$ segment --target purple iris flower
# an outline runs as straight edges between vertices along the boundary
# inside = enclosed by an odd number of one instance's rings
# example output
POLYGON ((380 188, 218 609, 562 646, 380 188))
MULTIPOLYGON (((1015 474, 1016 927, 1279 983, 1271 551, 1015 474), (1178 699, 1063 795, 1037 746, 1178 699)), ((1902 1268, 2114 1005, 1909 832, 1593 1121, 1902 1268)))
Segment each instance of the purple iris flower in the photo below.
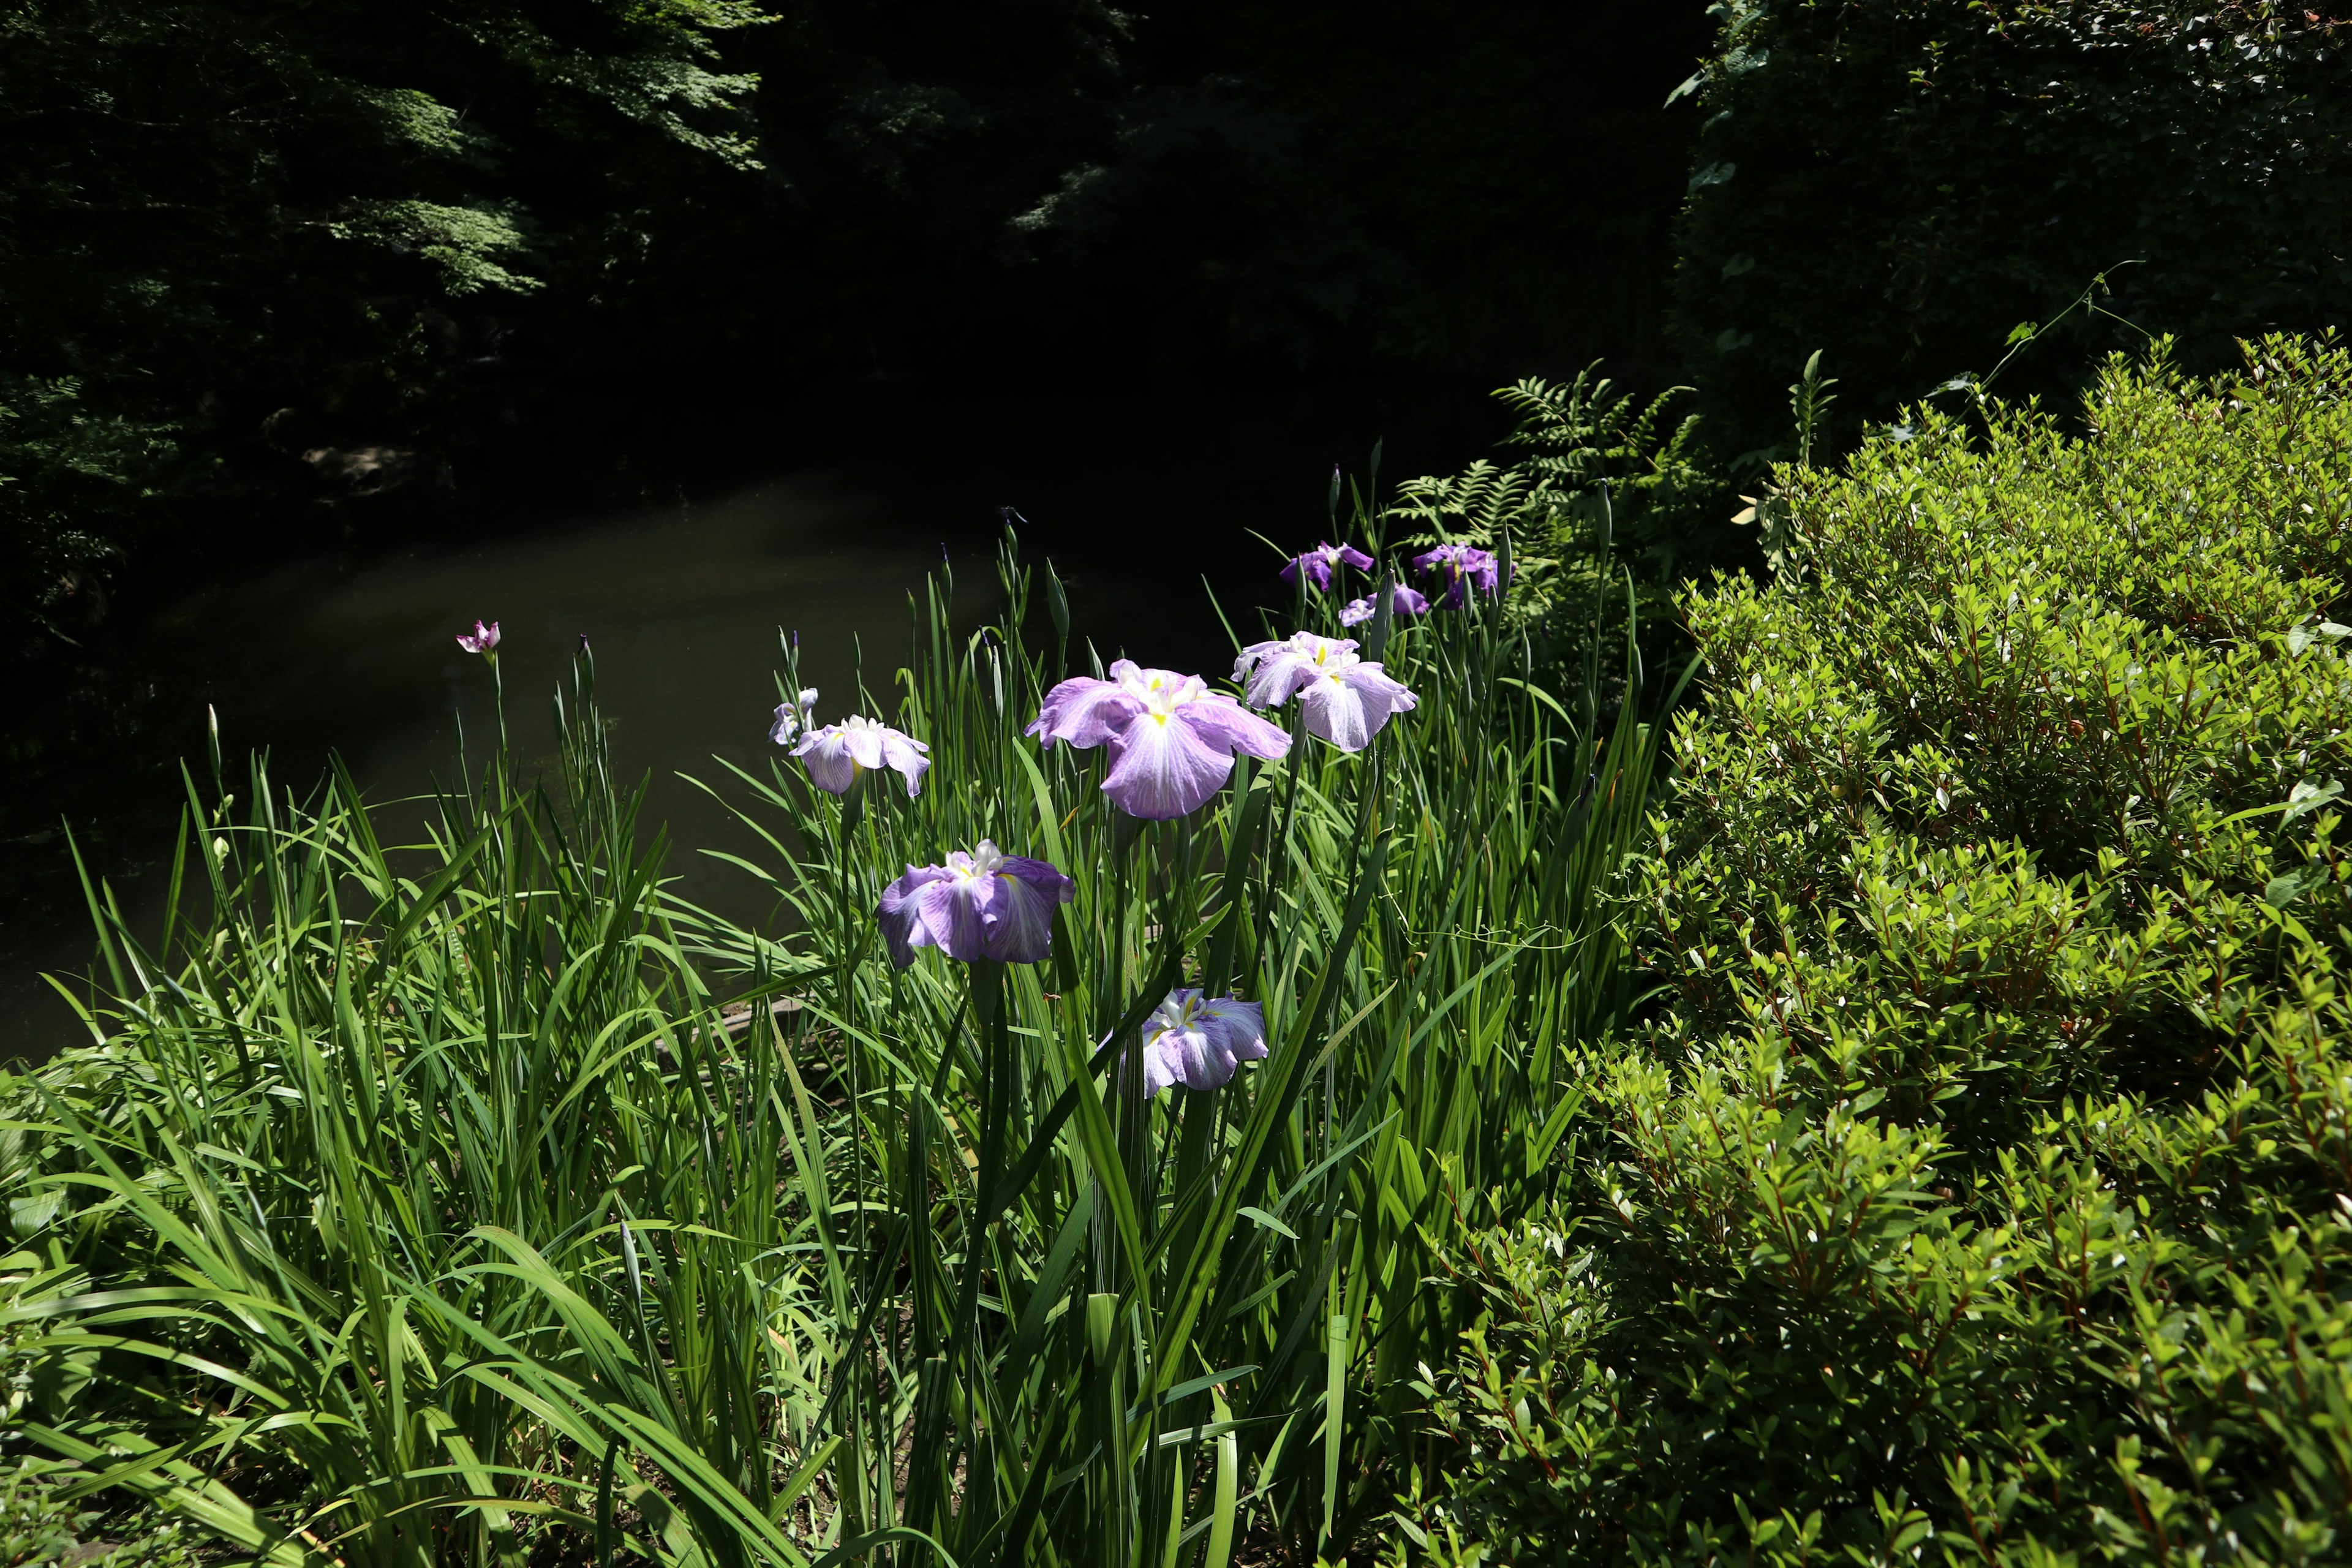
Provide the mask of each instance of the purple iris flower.
POLYGON ((1296 584, 1302 569, 1314 590, 1328 592, 1336 567, 1344 565, 1360 572, 1369 572, 1376 565, 1373 558, 1352 546, 1332 544, 1325 542, 1286 562, 1278 574, 1284 581, 1296 584))
POLYGON ((959 962, 1039 963, 1050 956, 1053 905, 1075 900, 1075 883, 1045 861, 1003 855, 991 841, 982 838, 971 852, 951 851, 944 866, 912 867, 883 891, 877 912, 893 963, 902 969, 913 963, 917 947, 937 947, 959 962))
POLYGON ((856 715, 845 721, 806 731, 790 754, 803 759, 812 783, 828 793, 845 795, 863 773, 889 768, 902 773, 909 799, 919 795, 923 774, 930 765, 928 745, 874 720, 856 715))
POLYGON ((800 689, 797 704, 780 704, 774 710, 774 720, 771 731, 772 742, 778 745, 788 745, 812 722, 814 705, 820 694, 816 688, 800 689))
POLYGON ((1144 1024, 1142 1034, 1144 1089, 1148 1098, 1178 1082, 1199 1092, 1218 1089, 1233 1079, 1240 1061, 1267 1057, 1262 1005, 1228 997, 1206 998, 1199 988, 1174 989, 1144 1024))
POLYGON ((1111 763, 1102 788, 1120 809, 1136 817, 1158 820, 1179 818, 1200 807, 1228 780, 1236 752, 1269 760, 1286 756, 1292 740, 1285 731, 1244 710, 1231 695, 1209 690, 1200 678, 1160 669, 1145 669, 1124 658, 1110 666, 1110 680, 1076 678, 1061 682, 1047 694, 1039 716, 1024 733, 1040 736, 1047 748, 1059 740, 1082 749, 1108 744, 1111 763))
MULTIPOLYGON (((1391 587, 1391 608, 1392 616, 1417 616, 1428 612, 1429 601, 1420 592, 1399 583, 1391 587)), ((1375 614, 1374 596, 1367 595, 1349 602, 1341 611, 1339 618, 1343 626, 1352 626, 1370 621, 1375 614)))
POLYGON ((1441 602, 1447 608, 1463 608, 1469 587, 1493 598, 1499 591, 1499 574, 1496 556, 1490 552, 1462 544, 1442 544, 1413 559, 1413 567, 1433 576, 1447 586, 1441 602))
POLYGON ((478 619, 470 634, 461 633, 457 635, 456 640, 464 651, 475 654, 487 654, 494 652, 500 640, 499 626, 497 622, 484 623, 478 619))
POLYGON ((1298 695, 1307 730, 1348 752, 1363 750, 1394 713, 1417 707, 1416 695, 1385 673, 1381 664, 1361 660, 1354 640, 1328 638, 1303 631, 1285 641, 1262 642, 1244 648, 1235 667, 1235 680, 1249 680, 1245 700, 1253 706, 1272 707, 1298 695))

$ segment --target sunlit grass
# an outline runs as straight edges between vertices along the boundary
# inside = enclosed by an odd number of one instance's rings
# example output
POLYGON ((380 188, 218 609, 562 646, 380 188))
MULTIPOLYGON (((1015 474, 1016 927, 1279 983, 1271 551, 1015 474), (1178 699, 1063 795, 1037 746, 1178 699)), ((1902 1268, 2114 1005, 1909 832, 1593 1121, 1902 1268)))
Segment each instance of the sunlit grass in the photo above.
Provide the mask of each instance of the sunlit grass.
POLYGON ((611 773, 585 661, 559 701, 561 776, 526 783, 504 755, 438 802, 431 843, 391 851, 347 774, 301 805, 255 766, 236 790, 194 788, 163 932, 143 943, 101 889, 92 895, 111 1005, 91 1019, 101 1043, 18 1085, 7 1189, 21 1241, 5 1286, 31 1386, 20 1429, 94 1487, 126 1487, 270 1561, 487 1562, 529 1552, 733 1564, 894 1553, 904 1562, 1223 1564, 1244 1537, 1334 1554, 1370 1524, 1414 1465, 1412 1380, 1462 1326, 1431 1258, 1456 1226, 1540 1204, 1571 1154, 1583 1050, 1631 1005, 1616 884, 1652 801, 1655 746, 1636 668, 1616 712, 1570 711, 1536 682, 1527 645, 1480 609, 1363 632, 1421 702, 1354 756, 1307 737, 1181 821, 1139 824, 1101 795, 1101 757, 1020 735, 1071 659, 1060 584, 1021 564, 1007 542, 995 622, 952 626, 942 581, 919 607, 910 661, 856 706, 929 742, 934 765, 916 800, 877 774, 844 800, 811 791, 794 763, 709 782, 767 837, 755 864, 780 907, 772 929, 746 931, 664 896, 665 845, 611 773), (1042 965, 889 964, 872 912, 888 879, 982 838, 1062 868, 1077 884, 1042 965), (1142 1097, 1137 1026, 1180 983, 1262 1003, 1271 1052, 1219 1090, 1142 1097))

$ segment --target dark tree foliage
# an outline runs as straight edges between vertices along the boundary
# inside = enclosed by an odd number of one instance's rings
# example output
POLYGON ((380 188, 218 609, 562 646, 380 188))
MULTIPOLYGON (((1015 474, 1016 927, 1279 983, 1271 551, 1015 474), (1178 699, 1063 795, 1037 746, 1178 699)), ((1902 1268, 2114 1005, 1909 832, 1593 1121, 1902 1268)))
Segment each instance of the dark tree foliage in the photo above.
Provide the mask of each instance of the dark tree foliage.
POLYGON ((312 500, 428 493, 530 442, 621 450, 650 422, 734 416, 879 371, 1055 386, 1109 375, 1167 391, 1170 372, 1213 379, 1296 364, 1423 367, 1497 380, 1609 357, 1620 378, 1654 388, 1672 361, 1658 324, 1693 113, 1659 106, 1706 43, 1699 0, 1654 8, 1492 0, 1454 7, 1180 0, 1137 14, 1095 0, 886 0, 353 1, 27 0, 0 23, 0 606, 18 650, 88 637, 142 537, 219 563, 281 541, 312 500))
POLYGON ((1273 6, 1232 0, 1184 0, 1154 9, 1138 33, 1139 78, 1105 155, 1077 167, 1013 225, 1048 281, 1090 267, 1122 280, 1099 319, 1158 300, 1155 353, 1165 361, 1198 358, 1203 345, 1268 349, 1295 361, 1412 363, 1500 380, 1535 371, 1569 374, 1599 355, 1639 386, 1662 385, 1673 368, 1662 326, 1672 215, 1685 176, 1696 116, 1662 108, 1665 95, 1707 46, 1707 24, 1699 0, 1650 6, 1488 0, 1444 6, 1394 0, 1347 6, 1318 0, 1273 6))
POLYGON ((379 488, 446 463, 501 420, 515 393, 498 374, 521 307, 544 293, 584 310, 625 289, 667 208, 691 195, 705 167, 752 166, 745 79, 716 69, 716 35, 753 18, 747 0, 635 0, 255 4, 248 0, 25 0, 0 20, 0 594, 9 616, 66 636, 93 621, 101 582, 158 498, 232 497, 313 477, 344 489, 379 488))
MULTIPOLYGON (((2019 322, 2048 322, 2104 273, 2113 292, 2099 302, 2147 331, 2178 334, 2184 363, 2205 368, 2233 362, 2238 335, 2340 322, 2352 285, 2352 16, 2336 0, 2075 0, 2062 5, 2014 0, 1723 0, 1719 51, 1694 82, 1707 115, 1690 188, 1676 291, 1679 336, 1727 452, 1775 441, 1787 428, 1785 387, 1816 348, 1851 419, 1881 419, 1957 374, 1989 372, 2019 322)), ((2083 310, 2003 376, 2005 393, 2059 391, 2103 350, 2143 341, 2111 317, 2083 310)))

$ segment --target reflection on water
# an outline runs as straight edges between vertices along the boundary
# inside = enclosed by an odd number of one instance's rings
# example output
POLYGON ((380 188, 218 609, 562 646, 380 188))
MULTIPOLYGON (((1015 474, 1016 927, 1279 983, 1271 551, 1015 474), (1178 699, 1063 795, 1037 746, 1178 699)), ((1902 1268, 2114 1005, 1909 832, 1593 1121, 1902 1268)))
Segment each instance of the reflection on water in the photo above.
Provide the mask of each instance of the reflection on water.
MULTIPOLYGON (((230 768, 249 747, 273 747, 279 785, 308 786, 328 751, 340 752, 374 801, 415 795, 453 773, 460 728, 477 747, 496 732, 489 669, 452 640, 476 616, 501 623, 500 659, 512 742, 526 759, 552 758, 555 737, 549 700, 582 636, 591 639, 620 776, 653 775, 648 822, 667 822, 673 845, 728 849, 758 860, 758 842, 709 795, 676 776, 680 770, 722 784, 715 756, 753 771, 767 767, 780 629, 801 633, 803 678, 823 692, 817 714, 827 721, 854 710, 861 646, 866 683, 886 702, 908 646, 908 596, 940 559, 939 543, 909 544, 916 524, 842 480, 815 478, 764 485, 714 505, 678 508, 471 550, 393 557, 331 582, 303 572, 245 586, 191 608, 173 635, 190 658, 234 658, 240 676, 218 711, 230 768)), ((0 952, 0 1045, 37 1053, 87 1037, 38 972, 82 970, 91 951, 81 921, 0 952)), ((765 914, 744 872, 688 851, 671 857, 681 895, 743 920, 765 914)), ((958 554, 960 609, 975 614, 992 600, 993 583, 983 542, 958 554)), ((160 863, 120 890, 140 931, 152 931, 160 919, 160 863)), ((392 833, 423 819, 402 813, 386 824, 392 833)))

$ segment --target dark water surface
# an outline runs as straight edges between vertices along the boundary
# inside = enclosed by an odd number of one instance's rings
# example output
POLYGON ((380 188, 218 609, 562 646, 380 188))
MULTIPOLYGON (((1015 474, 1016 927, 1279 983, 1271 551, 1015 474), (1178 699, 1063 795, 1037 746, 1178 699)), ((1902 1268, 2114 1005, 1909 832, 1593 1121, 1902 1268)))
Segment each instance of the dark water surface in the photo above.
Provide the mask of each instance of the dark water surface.
MULTIPOLYGON (((684 773, 743 798, 717 759, 764 772, 781 631, 801 634, 803 679, 821 690, 821 721, 853 712, 858 669, 885 709, 908 646, 909 598, 949 554, 965 625, 993 608, 997 505, 1016 504, 1029 520, 1024 553, 1053 556, 1071 582, 1075 630, 1103 651, 1220 676, 1231 656, 1202 578, 1237 616, 1270 586, 1275 554, 1253 531, 1300 547, 1322 534, 1331 462, 1357 470, 1385 421, 1426 418, 1427 388, 1398 397, 1372 389, 1202 408, 1189 422, 1127 414, 1112 401, 976 410, 897 462, 866 451, 767 479, 709 482, 705 499, 532 520, 496 539, 412 548, 358 561, 324 559, 196 592, 158 619, 138 657, 172 728, 143 738, 147 775, 66 814, 141 931, 153 931, 181 795, 170 764, 182 756, 202 773, 205 703, 215 706, 233 781, 251 750, 268 749, 278 787, 308 791, 337 753, 377 802, 414 795, 456 774, 459 728, 478 749, 496 732, 489 670, 452 639, 477 616, 502 623, 501 666, 511 736, 526 760, 553 756, 550 699, 582 635, 590 638, 622 776, 651 775, 650 822, 667 824, 679 892, 740 921, 768 916, 751 879, 697 850, 761 856, 756 838, 684 773)), ((58 828, 12 816, 0 838, 0 1055, 40 1055, 89 1037, 43 974, 86 975, 92 953, 88 923, 58 828)), ((1486 444, 1457 430, 1454 442, 1390 458, 1391 477, 1454 465, 1486 444)), ((1447 389, 1446 410, 1486 416, 1475 389, 1447 389)), ((423 822, 422 808, 395 808, 386 832, 423 822)))

